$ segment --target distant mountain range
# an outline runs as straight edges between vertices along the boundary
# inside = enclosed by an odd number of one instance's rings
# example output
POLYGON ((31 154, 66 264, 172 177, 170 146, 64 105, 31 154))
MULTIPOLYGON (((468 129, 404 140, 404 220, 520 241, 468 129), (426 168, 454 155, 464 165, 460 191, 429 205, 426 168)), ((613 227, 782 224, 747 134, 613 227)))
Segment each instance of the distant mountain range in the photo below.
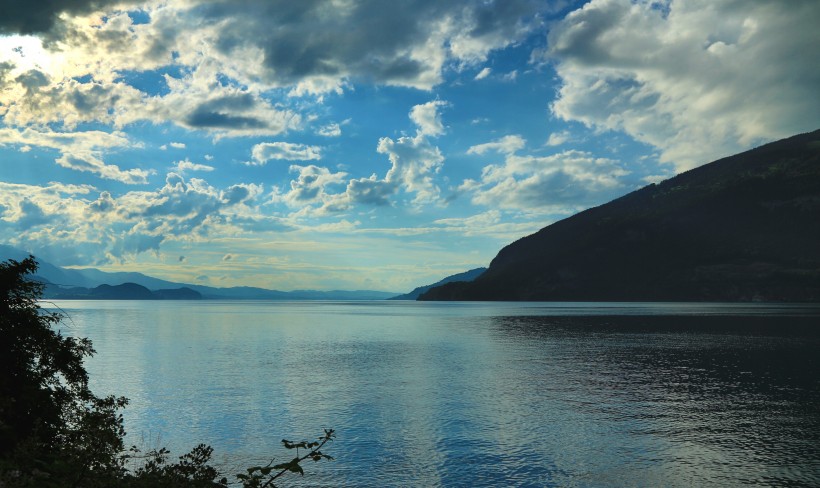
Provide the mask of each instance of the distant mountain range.
POLYGON ((45 298, 54 299, 89 299, 98 300, 105 299, 128 300, 198 300, 203 298, 201 294, 187 287, 171 289, 163 289, 152 291, 141 285, 134 283, 125 283, 118 285, 103 284, 93 288, 75 287, 65 289, 46 282, 45 298))
POLYGON ((769 301, 820 302, 820 130, 785 139, 693 169, 663 182, 650 185, 599 207, 592 208, 546 227, 501 249, 486 272, 472 282, 455 282, 432 288, 420 296, 421 300, 645 301, 769 301))
POLYGON ((417 300, 419 296, 426 292, 432 288, 448 283, 459 281, 464 281, 466 282, 473 281, 486 271, 487 268, 482 267, 449 276, 433 284, 417 287, 409 293, 389 298, 391 300, 417 300))
MULTIPOLYGON (((326 291, 308 290, 282 291, 251 287, 238 287, 222 288, 173 282, 152 277, 136 272, 105 272, 94 268, 74 269, 63 268, 42 260, 38 259, 39 266, 36 278, 47 284, 44 298, 57 299, 201 299, 280 300, 382 300, 394 297, 398 293, 366 290, 342 290, 326 291)), ((5 245, 0 245, 0 260, 14 259, 19 261, 29 256, 27 252, 5 245)))

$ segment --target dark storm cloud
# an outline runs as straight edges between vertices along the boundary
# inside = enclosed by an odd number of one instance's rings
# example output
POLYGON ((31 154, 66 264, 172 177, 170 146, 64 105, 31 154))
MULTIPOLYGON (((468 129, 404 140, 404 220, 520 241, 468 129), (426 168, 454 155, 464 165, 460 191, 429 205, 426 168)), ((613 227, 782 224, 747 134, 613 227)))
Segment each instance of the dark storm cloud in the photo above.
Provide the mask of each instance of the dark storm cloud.
MULTIPOLYGON (((544 6, 528 0, 511 0, 488 2, 459 2, 435 0, 420 0, 396 2, 365 0, 340 5, 328 0, 294 1, 286 0, 275 1, 246 0, 210 2, 194 8, 195 16, 219 26, 219 39, 215 47, 226 55, 246 45, 255 45, 264 51, 263 63, 277 83, 292 84, 310 77, 337 77, 349 75, 364 77, 376 82, 397 83, 413 83, 436 74, 438 68, 417 51, 425 49, 432 36, 438 35, 437 28, 445 20, 448 24, 442 37, 455 37, 486 44, 488 48, 496 44, 504 45, 515 36, 523 20, 544 6)), ((441 38, 440 43, 447 44, 447 39, 441 38)))
POLYGON ((198 106, 185 120, 186 125, 195 128, 220 129, 257 129, 267 127, 267 122, 251 116, 243 115, 237 115, 237 112, 244 112, 254 109, 258 103, 251 94, 244 93, 242 94, 226 96, 208 101, 198 106))
POLYGON ((9 0, 0 0, 0 34, 32 34, 48 32, 55 26, 61 13, 81 14, 93 11, 119 2, 115 0, 37 0, 31 1, 9 0))

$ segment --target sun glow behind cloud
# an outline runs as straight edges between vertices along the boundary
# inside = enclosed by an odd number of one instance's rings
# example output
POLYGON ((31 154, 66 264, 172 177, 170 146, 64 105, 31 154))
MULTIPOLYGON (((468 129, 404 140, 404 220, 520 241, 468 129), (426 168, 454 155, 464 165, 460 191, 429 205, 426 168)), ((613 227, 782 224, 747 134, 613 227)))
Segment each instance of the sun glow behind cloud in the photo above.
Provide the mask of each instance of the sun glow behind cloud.
POLYGON ((501 246, 554 221, 679 171, 790 133, 815 129, 820 123, 817 89, 820 71, 810 48, 819 45, 820 8, 811 1, 707 2, 595 0, 588 2, 493 1, 472 3, 418 0, 400 3, 368 1, 298 3, 261 1, 72 2, 9 9, 0 27, 0 121, 0 243, 26 248, 58 264, 136 270, 179 281, 208 277, 210 284, 246 284, 276 288, 372 288, 403 291, 455 272, 487 264, 501 246))

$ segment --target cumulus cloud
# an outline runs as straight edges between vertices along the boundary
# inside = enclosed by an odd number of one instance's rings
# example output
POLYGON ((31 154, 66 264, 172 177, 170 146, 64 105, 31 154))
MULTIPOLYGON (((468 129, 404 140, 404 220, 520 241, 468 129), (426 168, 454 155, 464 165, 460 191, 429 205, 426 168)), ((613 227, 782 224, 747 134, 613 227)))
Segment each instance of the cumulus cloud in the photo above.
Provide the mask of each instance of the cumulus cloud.
POLYGON ((503 156, 503 162, 483 167, 480 181, 469 179, 460 184, 459 190, 470 194, 472 203, 489 207, 516 210, 533 210, 564 213, 567 208, 581 207, 611 196, 624 187, 620 179, 629 173, 616 161, 605 158, 598 158, 587 152, 570 150, 544 157, 517 154, 526 144, 521 136, 508 136, 500 140, 472 147, 467 153, 484 154, 493 151, 503 156))
MULTIPOLYGON (((412 204, 417 205, 442 202, 440 189, 434 180, 434 176, 441 169, 444 159, 439 148, 429 142, 429 137, 443 133, 444 129, 437 108, 446 106, 447 102, 437 100, 412 107, 408 115, 418 128, 415 136, 403 136, 396 139, 385 137, 380 139, 376 149, 378 153, 386 155, 391 165, 382 179, 375 173, 369 177, 349 179, 344 192, 332 193, 328 188, 343 183, 347 174, 343 172, 334 173, 327 169, 312 165, 306 166, 291 165, 290 170, 299 174, 298 178, 290 182, 291 188, 286 192, 274 192, 272 201, 277 202, 282 201, 293 207, 303 206, 302 213, 324 214, 349 210, 355 204, 378 206, 392 205, 391 198, 398 194, 413 195, 412 204), (304 207, 312 204, 319 204, 319 207, 304 207)), ((293 151, 301 155, 306 150, 301 145, 293 151)), ((268 145, 260 145, 260 152, 269 150, 268 145)), ((277 145, 277 153, 284 150, 277 145)), ((256 160, 265 159, 254 154, 256 160)))
POLYGON ((127 256, 147 252, 158 252, 165 241, 194 241, 208 239, 215 235, 232 235, 242 230, 274 229, 285 230, 288 224, 259 211, 263 186, 249 183, 235 184, 219 189, 198 178, 187 179, 177 173, 168 173, 164 186, 152 191, 132 191, 116 196, 87 185, 78 186, 53 183, 44 186, 6 183, 0 182, 0 208, 4 209, 0 219, 0 235, 8 236, 7 242, 15 246, 47 252, 58 264, 93 264, 121 260, 127 256), (24 225, 26 232, 18 232, 24 225))
POLYGON ((181 174, 187 171, 198 171, 209 172, 214 171, 215 167, 211 166, 192 162, 186 159, 178 162, 174 165, 174 171, 181 174))
POLYGON ((805 47, 820 45, 820 10, 813 0, 779 1, 702 0, 666 2, 663 9, 648 1, 594 0, 570 14, 550 31, 547 56, 554 61, 562 83, 558 98, 552 105, 553 114, 563 119, 579 121, 596 128, 622 131, 661 150, 661 161, 673 163, 678 172, 759 143, 810 130, 818 127, 820 71, 814 50, 805 47))
POLYGON ((37 130, 30 128, 19 130, 8 128, 0 128, 0 145, 13 144, 42 147, 59 150, 62 154, 55 161, 58 165, 79 171, 94 173, 101 178, 113 180, 129 184, 142 184, 147 182, 149 171, 136 168, 124 170, 115 165, 105 163, 102 158, 103 150, 115 148, 131 147, 135 145, 122 133, 117 132, 111 133, 99 131, 69 132, 58 132, 46 130, 37 130))
POLYGON ((213 32, 213 44, 226 60, 237 59, 234 51, 251 47, 258 50, 266 81, 284 86, 302 86, 303 91, 335 91, 345 79, 361 79, 383 84, 429 89, 441 81, 441 72, 449 58, 466 65, 483 61, 489 52, 515 42, 538 25, 536 13, 543 5, 527 0, 513 0, 470 3, 447 1, 416 0, 400 3, 365 0, 343 2, 321 0, 313 2, 298 2, 285 4, 257 1, 238 3, 225 1, 209 2, 195 10, 204 25, 219 25, 213 32))
POLYGON ((249 165, 264 165, 270 160, 298 160, 302 161, 317 160, 321 159, 321 147, 285 142, 271 142, 269 143, 262 143, 254 145, 252 149, 252 161, 245 163, 249 165))
POLYGON ((335 185, 344 185, 347 173, 341 172, 333 173, 329 169, 312 165, 305 166, 291 165, 290 172, 298 174, 297 178, 290 182, 290 190, 284 193, 274 193, 273 201, 281 201, 292 207, 301 207, 317 203, 323 204, 333 203, 334 199, 328 189, 335 185))
POLYGON ((276 135, 299 126, 301 118, 297 113, 275 107, 268 101, 264 99, 259 91, 220 80, 217 71, 211 67, 206 68, 201 66, 191 74, 178 78, 166 74, 165 81, 170 90, 168 94, 147 99, 142 113, 136 113, 133 119, 148 118, 158 122, 171 121, 183 127, 211 132, 218 137, 253 136, 276 135))
POLYGON ((323 126, 318 130, 318 134, 327 137, 339 137, 342 133, 340 124, 336 123, 332 123, 327 125, 323 126))
POLYGON ((448 105, 447 102, 437 100, 414 106, 411 110, 410 115, 411 120, 418 126, 418 134, 429 136, 437 136, 443 134, 445 130, 439 113, 439 109, 448 105))
POLYGON ((35 124, 58 123, 67 129, 74 129, 78 124, 88 122, 99 122, 120 127, 129 122, 145 116, 137 113, 138 108, 142 105, 145 97, 139 90, 120 82, 79 81, 75 79, 52 75, 38 69, 31 69, 0 81, 0 114, 7 125, 25 126, 35 124))

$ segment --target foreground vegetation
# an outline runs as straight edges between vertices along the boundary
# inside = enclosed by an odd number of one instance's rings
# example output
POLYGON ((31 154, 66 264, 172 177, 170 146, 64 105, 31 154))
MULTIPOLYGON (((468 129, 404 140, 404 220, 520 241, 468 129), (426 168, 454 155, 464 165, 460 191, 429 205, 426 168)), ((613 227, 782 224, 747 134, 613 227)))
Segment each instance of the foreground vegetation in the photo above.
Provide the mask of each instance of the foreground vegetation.
POLYGON ((193 487, 240 486, 244 488, 274 487, 279 478, 288 473, 303 474, 302 461, 332 459, 320 450, 334 438, 334 430, 327 429, 316 441, 294 442, 283 440, 283 446, 296 452, 295 456, 287 462, 250 467, 243 473, 226 476, 210 464, 213 449, 202 443, 172 463, 169 451, 163 448, 142 452, 136 446, 126 450, 121 409, 128 404, 127 398, 114 396, 98 397, 89 388, 83 360, 95 352, 88 338, 65 337, 54 328, 64 318, 59 313, 43 310, 38 303, 43 285, 28 278, 38 268, 33 256, 19 262, 12 260, 0 263, 0 403, 0 488, 33 487, 193 487))

